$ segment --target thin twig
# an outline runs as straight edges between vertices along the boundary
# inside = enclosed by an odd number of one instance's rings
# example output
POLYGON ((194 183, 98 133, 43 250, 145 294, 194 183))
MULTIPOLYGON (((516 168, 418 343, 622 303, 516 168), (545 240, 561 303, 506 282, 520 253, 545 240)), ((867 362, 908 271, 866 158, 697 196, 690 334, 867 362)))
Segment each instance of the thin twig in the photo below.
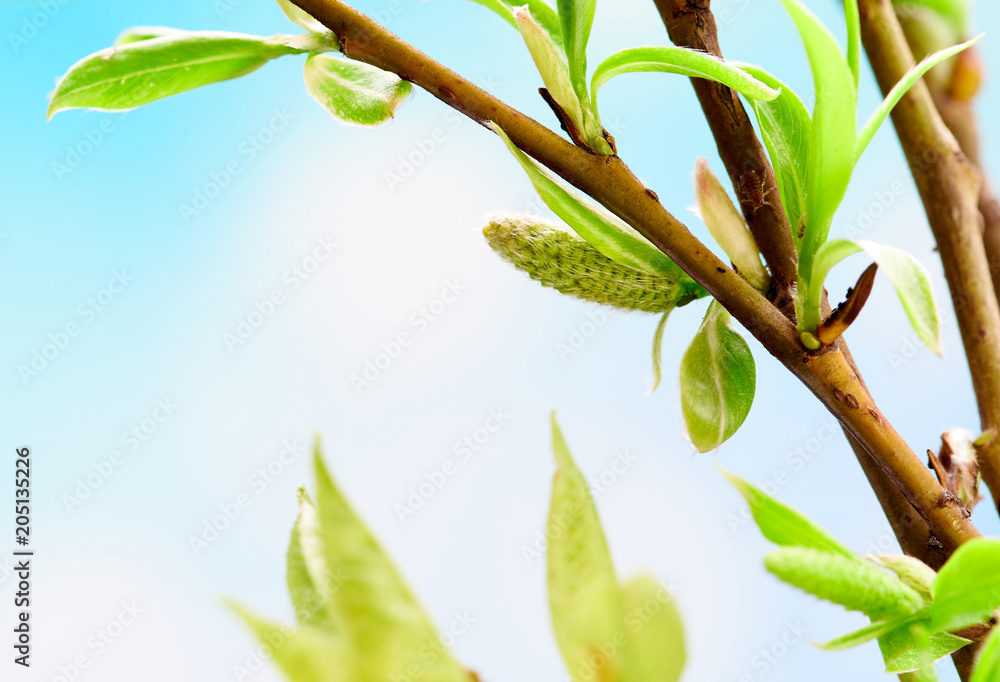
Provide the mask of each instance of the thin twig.
MULTIPOLYGON (((892 112, 893 122, 913 172, 938 248, 948 283, 971 374, 983 429, 1000 429, 1000 313, 982 237, 979 206, 981 181, 979 172, 962 152, 955 138, 944 124, 925 84, 920 82, 904 97, 892 112)), ((880 87, 886 93, 915 62, 892 5, 888 0, 860 0, 863 42, 880 87)), ((984 480, 996 499, 1000 499, 1000 438, 996 438, 978 452, 984 480)))
MULTIPOLYGON (((797 257, 788 220, 782 206, 774 172, 740 99, 738 93, 723 84, 693 77, 691 82, 716 142, 718 151, 732 182, 748 225, 772 274, 775 287, 774 303, 789 315, 793 314, 792 297, 797 275, 797 257)), ((667 29, 670 38, 676 45, 706 52, 721 58, 716 23, 710 7, 710 0, 655 0, 655 4, 667 29)))

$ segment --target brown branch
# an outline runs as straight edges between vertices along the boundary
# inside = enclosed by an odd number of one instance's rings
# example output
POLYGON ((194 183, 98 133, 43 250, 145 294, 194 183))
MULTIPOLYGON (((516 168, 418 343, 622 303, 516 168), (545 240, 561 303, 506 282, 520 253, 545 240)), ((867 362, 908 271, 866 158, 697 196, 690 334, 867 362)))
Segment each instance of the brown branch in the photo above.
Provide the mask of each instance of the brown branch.
MULTIPOLYGON (((797 279, 797 258, 788 221, 782 206, 774 172, 737 92, 720 83, 692 77, 691 82, 716 142, 717 149, 731 179, 749 228, 774 278, 776 305, 792 315, 792 291, 797 279)), ((700 50, 721 58, 716 23, 710 8, 710 0, 655 0, 655 4, 667 29, 670 39, 678 46, 700 50)))
MULTIPOLYGON (((945 271, 975 390, 983 429, 1000 428, 1000 313, 982 238, 979 207, 981 178, 943 122, 925 84, 920 82, 905 96, 892 112, 893 121, 923 201, 945 271)), ((860 7, 863 42, 880 87, 886 93, 915 62, 890 0, 860 0, 860 7)), ((1000 438, 996 438, 979 452, 984 480, 994 494, 994 499, 1000 499, 1000 438)))
POLYGON ((848 429, 924 518, 945 547, 952 548, 980 535, 954 500, 949 498, 936 480, 879 411, 837 343, 818 353, 807 353, 800 344, 793 323, 699 241, 660 204, 655 194, 641 183, 618 157, 596 155, 577 147, 421 53, 340 0, 294 0, 297 4, 334 32, 345 55, 400 75, 481 124, 496 123, 521 149, 615 213, 651 241, 712 294, 773 355, 794 373, 848 429))

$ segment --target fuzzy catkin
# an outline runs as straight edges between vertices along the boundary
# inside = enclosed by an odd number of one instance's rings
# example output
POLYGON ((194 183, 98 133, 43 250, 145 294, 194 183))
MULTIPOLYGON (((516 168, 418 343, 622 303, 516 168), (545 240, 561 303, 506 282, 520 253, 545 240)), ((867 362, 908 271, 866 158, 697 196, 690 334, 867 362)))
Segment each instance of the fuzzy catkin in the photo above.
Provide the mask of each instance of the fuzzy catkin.
POLYGON ((482 230, 489 244, 500 256, 544 285, 565 294, 589 301, 624 309, 661 313, 671 309, 684 299, 693 298, 677 278, 646 273, 618 263, 603 255, 594 247, 576 235, 543 222, 518 218, 496 217, 482 230))

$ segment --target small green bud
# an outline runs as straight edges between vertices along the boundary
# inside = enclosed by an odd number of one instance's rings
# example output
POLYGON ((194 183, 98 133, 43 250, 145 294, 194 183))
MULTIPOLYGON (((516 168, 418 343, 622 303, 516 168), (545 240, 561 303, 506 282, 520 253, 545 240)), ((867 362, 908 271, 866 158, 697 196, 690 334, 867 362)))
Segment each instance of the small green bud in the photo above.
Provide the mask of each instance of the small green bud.
POLYGON ((893 571, 899 577, 902 582, 919 593, 926 598, 930 599, 932 594, 931 589, 936 576, 936 572, 920 560, 910 556, 895 554, 877 554, 866 557, 875 564, 893 571))
POLYGON ((654 313, 662 313, 670 310, 683 300, 698 295, 676 277, 651 274, 618 263, 601 254, 596 248, 574 234, 542 221, 511 217, 495 217, 483 231, 489 244, 500 256, 544 285, 571 296, 619 308, 654 313))

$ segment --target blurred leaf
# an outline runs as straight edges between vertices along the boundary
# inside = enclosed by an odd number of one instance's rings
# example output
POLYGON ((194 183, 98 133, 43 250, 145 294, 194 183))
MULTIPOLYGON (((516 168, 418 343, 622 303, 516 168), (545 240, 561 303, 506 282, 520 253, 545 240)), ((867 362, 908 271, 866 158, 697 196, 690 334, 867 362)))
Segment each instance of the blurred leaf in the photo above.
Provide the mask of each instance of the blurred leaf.
POLYGON ((326 563, 317 512, 305 489, 299 489, 299 515, 294 525, 287 553, 287 584, 297 618, 300 623, 311 625, 327 630, 334 629, 327 607, 327 603, 335 586, 326 563))
POLYGON ((686 660, 685 645, 682 619, 671 597, 664 587, 651 578, 639 577, 628 581, 622 588, 625 612, 626 635, 628 640, 624 650, 623 666, 620 678, 623 682, 675 682, 679 679, 686 660))
POLYGON ((906 622, 898 628, 882 635, 879 639, 879 645, 886 665, 885 673, 896 674, 918 671, 926 664, 948 655, 967 645, 970 641, 944 632, 939 632, 930 636, 926 635, 928 622, 924 620, 906 622))
POLYGON ((750 100, 761 130, 761 135, 773 165, 782 202, 791 227, 796 250, 800 250, 803 235, 800 231, 800 224, 806 212, 806 195, 809 161, 809 148, 812 124, 808 110, 793 90, 759 67, 740 66, 746 71, 773 89, 780 89, 780 95, 772 101, 750 100))
POLYGON ((172 31, 159 37, 131 42, 94 53, 73 65, 58 83, 48 108, 48 119, 63 109, 84 107, 105 110, 126 110, 208 84, 235 78, 251 73, 275 57, 304 52, 289 46, 281 36, 268 38, 241 34, 207 31, 182 32, 172 31))
POLYGON ((754 359, 743 337, 729 326, 730 315, 718 302, 712 301, 702 324, 682 358, 680 373, 681 403, 686 427, 692 442, 699 452, 707 452, 718 447, 734 434, 745 420, 753 403, 756 379, 754 359))
POLYGON ((1000 628, 994 627, 981 649, 980 655, 970 682, 995 682, 1000 679, 1000 628))
POLYGON ((862 612, 874 621, 913 614, 923 606, 924 602, 920 595, 905 585, 896 577, 867 563, 835 553, 803 547, 788 547, 770 552, 765 559, 765 566, 772 573, 784 581, 822 599, 841 605, 850 610, 862 612))
POLYGON ((933 602, 930 613, 932 631, 953 631, 987 621, 1000 606, 1000 540, 982 538, 969 541, 955 551, 939 572, 933 586, 933 602))
POLYGON ((552 417, 553 447, 558 467, 554 480, 546 536, 548 540, 548 593, 554 633, 564 660, 574 682, 589 682, 593 680, 614 680, 620 662, 616 656, 602 656, 598 670, 594 669, 592 659, 601 646, 613 640, 623 621, 622 598, 601 524, 586 481, 574 462, 553 413, 552 417))
POLYGON ((809 307, 818 312, 821 300, 823 286, 829 271, 846 257, 863 251, 874 260, 893 285, 914 329, 927 346, 938 355, 942 354, 940 335, 940 319, 928 272, 915 258, 901 249, 864 240, 849 240, 835 239, 823 244, 817 253, 809 288, 809 307))
POLYGON ((565 51, 568 63, 570 77, 575 90, 582 103, 588 99, 586 80, 587 76, 587 64, 586 51, 596 8, 596 0, 557 0, 557 5, 565 51))
POLYGON ((833 651, 844 650, 855 647, 868 642, 898 627, 903 619, 897 619, 877 621, 863 628, 837 638, 819 646, 824 650, 833 651))
POLYGON ((893 571, 903 582, 929 600, 932 595, 932 587, 937 573, 922 561, 914 557, 898 554, 878 554, 867 556, 869 560, 878 565, 893 571))
POLYGON ((610 259, 633 268, 655 274, 674 277, 683 282, 694 281, 660 250, 616 216, 589 199, 580 195, 566 183, 522 152, 498 126, 493 125, 493 129, 500 137, 525 171, 543 202, 585 240, 610 259))
POLYGON ((962 35, 966 32, 968 23, 968 15, 967 0, 892 0, 895 6, 921 6, 932 10, 948 20, 958 35, 962 35))
POLYGON ((844 195, 854 167, 854 149, 856 138, 857 93, 852 72, 834 37, 816 16, 799 0, 781 0, 798 28, 807 52, 812 70, 816 93, 810 138, 806 195, 806 227, 800 259, 804 272, 810 272, 814 253, 826 239, 833 217, 844 195))
POLYGON ((288 679, 294 682, 343 682, 356 679, 354 657, 343 639, 337 635, 309 625, 301 625, 296 629, 276 624, 260 618, 235 603, 228 604, 262 642, 269 646, 271 657, 288 679))
POLYGON ((289 20, 307 31, 315 33, 324 33, 329 30, 320 22, 305 11, 288 0, 277 0, 277 3, 282 11, 289 20))
POLYGON ((984 34, 964 43, 939 51, 924 58, 920 63, 913 66, 891 90, 861 130, 858 136, 855 155, 856 161, 861 157, 877 131, 899 101, 926 73, 938 64, 958 54, 972 46, 982 38, 984 34))
POLYGON ((745 499, 764 537, 776 544, 784 546, 810 548, 838 554, 856 561, 861 560, 846 547, 812 521, 794 509, 746 481, 727 471, 722 471, 745 499))
POLYGON ((353 511, 326 471, 317 445, 315 454, 316 482, 316 504, 324 554, 329 573, 345 583, 332 592, 329 602, 343 628, 343 635, 355 656, 358 682, 390 681, 402 675, 418 676, 410 671, 413 665, 422 679, 432 682, 469 682, 469 676, 440 645, 437 632, 377 542, 353 511), (428 648, 436 655, 426 656, 428 648))
POLYGON ((136 26, 125 30, 115 39, 114 46, 120 46, 151 39, 170 36, 178 36, 189 33, 187 31, 170 27, 156 26, 136 26))
POLYGON ((706 79, 722 83, 753 100, 774 101, 779 95, 779 91, 758 79, 747 71, 706 53, 680 47, 666 46, 649 46, 624 49, 611 55, 599 64, 591 80, 591 96, 596 108, 599 89, 610 80, 619 75, 638 72, 662 72, 706 79))
POLYGON ((306 60, 304 68, 305 85, 310 95, 333 116, 342 122, 362 126, 380 125, 392 119, 396 110, 411 92, 411 84, 390 73, 366 64, 326 54, 312 54, 306 60))

